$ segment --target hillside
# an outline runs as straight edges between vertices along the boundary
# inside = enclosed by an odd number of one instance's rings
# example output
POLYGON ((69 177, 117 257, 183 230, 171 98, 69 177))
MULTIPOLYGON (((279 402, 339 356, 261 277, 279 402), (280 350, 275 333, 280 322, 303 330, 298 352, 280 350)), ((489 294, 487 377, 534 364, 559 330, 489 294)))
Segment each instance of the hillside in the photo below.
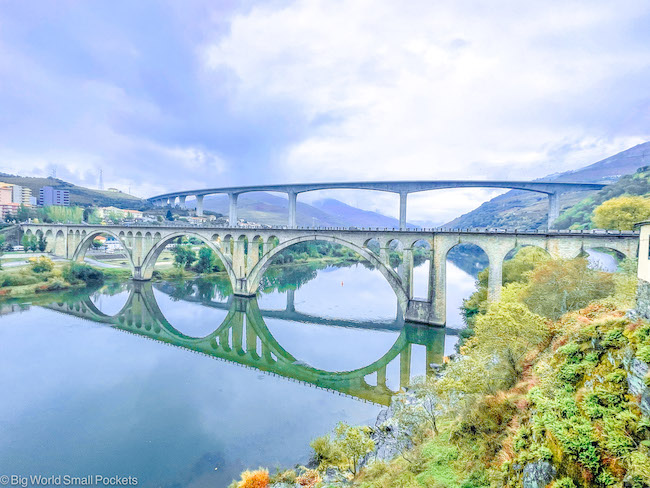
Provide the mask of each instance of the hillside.
POLYGON ((598 192, 582 200, 575 205, 564 211, 557 220, 555 227, 560 228, 585 229, 594 227, 591 220, 594 209, 605 201, 624 195, 641 196, 650 196, 650 166, 645 166, 638 169, 635 173, 622 176, 617 182, 598 192))
MULTIPOLYGON (((480 206, 476 209, 453 220, 445 226, 450 227, 509 227, 535 229, 545 227, 547 220, 548 203, 546 195, 514 190, 494 198, 480 206)), ((586 182, 615 182, 623 175, 634 173, 639 168, 650 164, 650 142, 646 142, 583 168, 559 174, 550 175, 539 180, 565 182, 575 181, 586 182)), ((561 211, 565 211, 589 197, 593 197, 598 192, 572 192, 561 195, 561 211)))
POLYGON ((33 196, 37 197, 40 188, 44 186, 50 186, 60 189, 64 189, 70 191, 70 203, 85 206, 91 205, 100 206, 114 206, 120 208, 140 210, 151 206, 146 200, 124 193, 92 189, 78 186, 62 180, 50 177, 46 178, 32 177, 26 177, 0 173, 0 181, 7 183, 14 184, 30 188, 33 196))

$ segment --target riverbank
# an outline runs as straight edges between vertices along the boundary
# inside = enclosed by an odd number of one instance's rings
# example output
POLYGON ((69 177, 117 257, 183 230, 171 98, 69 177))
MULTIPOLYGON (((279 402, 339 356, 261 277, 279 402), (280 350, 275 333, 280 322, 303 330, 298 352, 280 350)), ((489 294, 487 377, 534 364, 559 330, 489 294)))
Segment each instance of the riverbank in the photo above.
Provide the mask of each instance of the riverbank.
MULTIPOLYGON (((28 261, 18 266, 13 266, 0 269, 0 301, 9 298, 27 298, 46 293, 86 287, 88 283, 82 279, 66 279, 66 269, 70 266, 70 262, 50 259, 48 255, 40 253, 29 256, 28 261), (47 259, 53 268, 45 271, 34 271, 29 263, 29 259, 47 259)), ((154 271, 152 279, 156 281, 202 278, 208 279, 227 276, 225 271, 218 271, 207 273, 201 273, 191 270, 171 266, 158 268, 154 271)), ((313 257, 296 259, 291 262, 272 264, 270 269, 285 269, 297 266, 312 266, 316 267, 337 266, 348 266, 361 262, 355 259, 326 256, 318 258, 313 257)), ((127 267, 99 267, 83 263, 78 265, 92 270, 101 275, 101 281, 125 281, 132 279, 132 270, 127 267)))

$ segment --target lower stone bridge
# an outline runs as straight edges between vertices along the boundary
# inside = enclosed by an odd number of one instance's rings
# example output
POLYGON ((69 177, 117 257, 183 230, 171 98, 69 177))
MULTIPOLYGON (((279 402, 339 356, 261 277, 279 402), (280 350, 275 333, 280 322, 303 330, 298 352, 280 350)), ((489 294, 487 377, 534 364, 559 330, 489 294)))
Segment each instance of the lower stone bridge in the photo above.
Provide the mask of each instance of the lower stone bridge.
POLYGON ((90 296, 80 297, 78 301, 52 304, 44 307, 62 313, 105 324, 119 330, 260 371, 383 405, 389 405, 393 393, 411 383, 411 353, 413 345, 426 346, 425 362, 427 375, 431 372, 430 364, 442 364, 444 348, 444 330, 409 323, 402 328, 395 342, 383 356, 366 366, 351 371, 327 371, 313 367, 299 360, 283 348, 273 336, 264 322, 255 298, 234 297, 229 304, 228 313, 222 324, 215 324, 215 330, 204 337, 191 337, 179 331, 165 318, 156 301, 151 283, 136 282, 131 287, 129 296, 121 310, 113 315, 105 314, 95 305, 90 296), (389 387, 387 372, 394 361, 399 365, 399 381, 389 387))
POLYGON ((157 259, 167 246, 182 237, 194 237, 213 250, 223 263, 232 285, 234 296, 256 296, 263 275, 277 254, 298 243, 321 241, 335 243, 354 251, 380 271, 394 290, 406 321, 444 326, 446 315, 446 262, 449 251, 459 244, 473 244, 483 250, 489 261, 488 297, 492 301, 498 299, 502 285, 502 269, 506 256, 521 246, 536 246, 546 251, 553 258, 575 258, 590 249, 610 249, 627 258, 636 258, 638 253, 638 233, 613 231, 555 231, 415 230, 324 228, 289 229, 285 228, 232 228, 197 226, 146 226, 58 224, 22 224, 22 232, 28 235, 43 235, 47 240, 47 250, 58 256, 81 262, 96 236, 104 235, 113 236, 123 246, 135 281, 151 280, 157 259), (429 254, 429 275, 426 299, 415 299, 413 291, 413 254, 415 246, 423 246, 429 254), (390 266, 389 253, 391 249, 402 249, 402 263, 397 270, 390 266))

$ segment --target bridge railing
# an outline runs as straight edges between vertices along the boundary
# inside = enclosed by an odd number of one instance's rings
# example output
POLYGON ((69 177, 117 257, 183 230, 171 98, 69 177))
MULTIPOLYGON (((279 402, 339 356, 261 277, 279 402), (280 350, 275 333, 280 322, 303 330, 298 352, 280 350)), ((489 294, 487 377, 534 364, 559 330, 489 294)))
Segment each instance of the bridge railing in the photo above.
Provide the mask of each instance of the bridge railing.
POLYGON ((45 227, 63 225, 81 227, 107 227, 136 228, 150 228, 155 227, 166 228, 217 229, 224 229, 241 231, 252 230, 280 230, 303 231, 386 232, 411 233, 451 233, 516 234, 536 235, 540 234, 565 235, 600 235, 623 236, 639 236, 639 231, 628 231, 601 229, 552 229, 548 230, 540 229, 494 228, 452 228, 444 227, 399 229, 395 227, 327 227, 300 226, 293 229, 287 226, 272 226, 261 224, 255 224, 233 227, 227 225, 207 223, 199 224, 187 222, 170 222, 106 224, 80 224, 76 223, 60 224, 37 224, 33 223, 25 224, 19 224, 22 226, 41 226, 45 227))

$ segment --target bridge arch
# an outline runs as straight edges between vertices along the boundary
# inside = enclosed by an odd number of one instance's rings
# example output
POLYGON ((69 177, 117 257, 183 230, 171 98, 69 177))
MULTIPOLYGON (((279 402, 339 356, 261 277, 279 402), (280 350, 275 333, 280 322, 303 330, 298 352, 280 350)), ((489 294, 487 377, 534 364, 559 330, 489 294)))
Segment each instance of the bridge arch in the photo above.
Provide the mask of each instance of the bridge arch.
POLYGON ((314 235, 301 236, 280 243, 265 253, 254 267, 248 272, 247 281, 248 291, 251 295, 256 293, 261 279, 274 257, 285 249, 299 243, 314 241, 316 240, 330 242, 342 245, 356 252, 361 256, 373 264, 384 276, 395 292, 401 305, 405 310, 409 297, 403 286, 402 282, 398 274, 393 270, 389 268, 370 250, 348 241, 333 236, 316 234, 314 235))
POLYGON ((168 244, 179 237, 193 237, 201 241, 211 249, 216 254, 223 264, 233 285, 236 283, 236 277, 232 267, 231 261, 227 258, 219 247, 207 237, 199 233, 185 230, 183 231, 175 232, 165 236, 156 242, 143 259, 140 271, 140 279, 145 280, 151 279, 157 259, 168 244))
POLYGON ((103 234, 109 235, 117 240, 124 250, 128 258, 132 271, 136 270, 132 254, 132 249, 127 246, 123 238, 121 237, 122 233, 118 234, 108 229, 98 229, 87 232, 84 231, 83 234, 75 234, 78 243, 72 256, 72 261, 81 262, 84 260, 85 255, 95 238, 103 234))

